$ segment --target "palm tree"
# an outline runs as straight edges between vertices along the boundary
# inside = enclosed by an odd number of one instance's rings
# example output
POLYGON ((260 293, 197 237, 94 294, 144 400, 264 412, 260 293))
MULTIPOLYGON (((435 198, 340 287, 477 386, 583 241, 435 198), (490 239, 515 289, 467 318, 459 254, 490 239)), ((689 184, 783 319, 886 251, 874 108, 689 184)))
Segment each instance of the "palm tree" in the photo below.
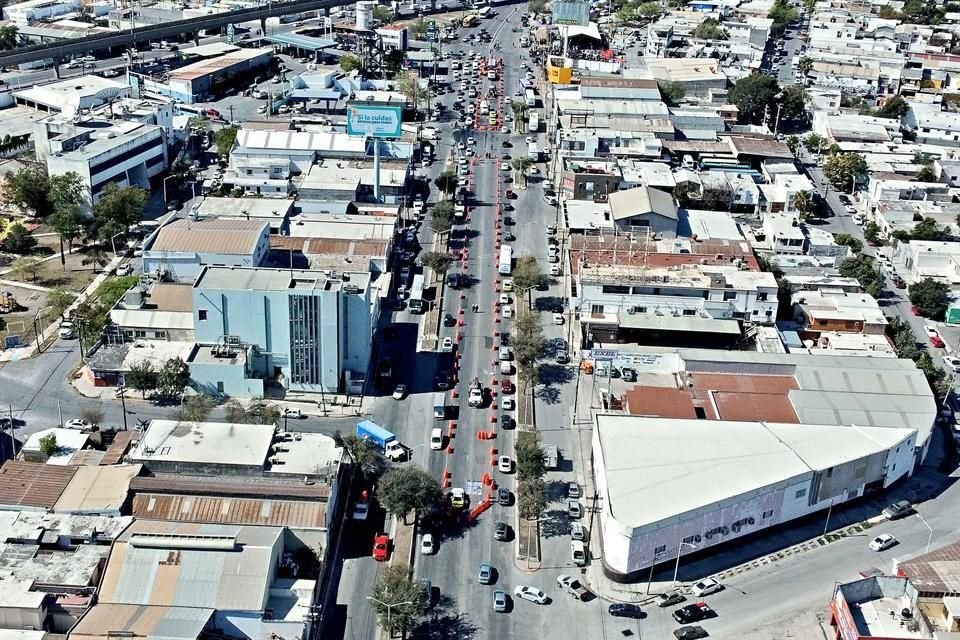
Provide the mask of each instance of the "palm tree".
POLYGON ((527 112, 529 108, 525 102, 517 100, 510 101, 514 117, 514 132, 523 130, 518 128, 521 122, 525 121, 527 112))
POLYGON ((805 221, 809 219, 813 214, 816 208, 816 205, 809 191, 799 191, 794 194, 791 205, 799 214, 801 219, 805 221))
POLYGON ((524 187, 527 187, 527 171, 534 162, 527 157, 522 156, 513 159, 511 165, 515 172, 520 174, 522 176, 524 187))

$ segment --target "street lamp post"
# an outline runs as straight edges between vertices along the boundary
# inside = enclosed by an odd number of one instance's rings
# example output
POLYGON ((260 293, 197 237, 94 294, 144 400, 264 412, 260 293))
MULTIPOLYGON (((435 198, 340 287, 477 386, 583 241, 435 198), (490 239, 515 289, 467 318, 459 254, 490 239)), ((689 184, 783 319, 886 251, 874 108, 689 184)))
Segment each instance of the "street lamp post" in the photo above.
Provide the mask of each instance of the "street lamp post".
POLYGON ((111 245, 115 258, 117 254, 114 239, 119 236, 128 233, 125 231, 121 231, 111 236, 110 241, 111 241, 111 245))
POLYGON ((694 549, 697 547, 694 544, 681 541, 678 546, 676 561, 675 566, 675 570, 673 580, 673 586, 676 587, 678 574, 679 564, 681 553, 683 546, 688 546, 694 549))
POLYGON ((928 529, 928 540, 926 546, 926 553, 929 553, 931 543, 932 539, 933 529, 919 513, 915 514, 928 529))
POLYGON ((381 601, 371 596, 367 596, 366 599, 379 604, 387 608, 387 630, 391 637, 393 636, 391 629, 390 620, 393 607, 405 605, 410 605, 415 604, 411 601, 407 601, 389 604, 381 601))
POLYGON ((166 176, 163 180, 163 193, 164 203, 165 207, 168 207, 168 200, 167 181, 172 178, 177 177, 173 174, 166 176))

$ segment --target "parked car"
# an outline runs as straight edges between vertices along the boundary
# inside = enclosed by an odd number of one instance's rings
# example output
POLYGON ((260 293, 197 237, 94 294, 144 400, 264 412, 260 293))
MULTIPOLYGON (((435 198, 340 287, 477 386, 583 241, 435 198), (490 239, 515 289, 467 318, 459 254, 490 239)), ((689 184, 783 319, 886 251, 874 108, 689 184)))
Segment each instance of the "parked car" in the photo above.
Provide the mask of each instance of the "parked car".
POLYGON ((86 420, 77 418, 66 421, 63 426, 67 429, 86 430, 91 429, 94 425, 90 422, 86 420))
POLYGON ((501 455, 498 459, 498 470, 503 473, 511 473, 513 469, 513 462, 510 457, 505 455, 501 455))
POLYGON ((656 605, 661 608, 674 605, 684 601, 685 597, 679 593, 663 593, 658 595, 655 601, 656 605))
POLYGON ((699 603, 689 604, 674 611, 672 617, 679 623, 684 624, 696 622, 713 616, 713 610, 705 603, 701 602, 699 603))
POLYGON ((582 507, 578 500, 570 500, 567 504, 567 511, 570 518, 578 519, 582 517, 582 507))
POLYGON ((576 482, 572 482, 568 484, 567 493, 567 497, 573 499, 579 498, 581 495, 581 491, 579 486, 576 482))
POLYGON ((913 508, 910 502, 906 500, 900 500, 890 505, 882 510, 882 515, 886 516, 889 520, 894 520, 902 518, 913 512, 913 508))
POLYGON ((385 533, 380 533, 375 536, 372 556, 373 555, 374 560, 379 561, 384 561, 387 559, 389 551, 389 536, 385 533))
POLYGON ((877 552, 883 551, 895 545, 897 541, 895 537, 889 534, 880 534, 873 539, 869 544, 870 549, 877 552))
POLYGON ((407 392, 407 384, 397 384, 393 392, 392 397, 395 400, 402 400, 405 396, 407 392))
POLYGON ((955 372, 960 372, 960 358, 952 356, 944 356, 943 360, 945 364, 951 371, 955 372))
POLYGON ((282 417, 288 419, 298 420, 304 417, 302 411, 298 408, 290 408, 286 407, 282 409, 281 414, 282 417))
POLYGON ((365 502, 357 502, 354 506, 352 514, 352 519, 357 520, 366 520, 369 514, 369 503, 365 502))
POLYGON ((718 581, 712 578, 707 578, 697 582, 692 586, 691 590, 694 596, 701 597, 715 593, 723 589, 723 585, 718 581))
POLYGON ((510 506, 512 499, 511 492, 507 489, 502 487, 498 489, 497 496, 497 501, 499 505, 504 506, 510 506))
POLYGON ((674 630, 673 635, 679 640, 697 640, 709 637, 709 635, 703 627, 697 626, 684 626, 674 630))
POLYGON ((420 550, 422 555, 433 555, 436 551, 436 545, 434 537, 432 533, 424 533, 421 540, 420 550))

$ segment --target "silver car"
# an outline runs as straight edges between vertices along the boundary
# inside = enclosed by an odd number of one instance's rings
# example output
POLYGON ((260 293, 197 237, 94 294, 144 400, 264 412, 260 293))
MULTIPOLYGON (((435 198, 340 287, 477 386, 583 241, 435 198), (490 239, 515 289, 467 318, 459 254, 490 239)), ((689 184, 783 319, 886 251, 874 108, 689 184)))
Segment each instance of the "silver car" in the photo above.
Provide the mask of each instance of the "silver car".
POLYGON ((480 584, 487 585, 491 584, 493 581, 493 569, 491 565, 486 563, 484 563, 479 566, 478 577, 478 581, 480 584))
POLYGON ((493 607, 495 612, 506 612, 508 607, 508 597, 505 591, 498 590, 493 593, 493 607))

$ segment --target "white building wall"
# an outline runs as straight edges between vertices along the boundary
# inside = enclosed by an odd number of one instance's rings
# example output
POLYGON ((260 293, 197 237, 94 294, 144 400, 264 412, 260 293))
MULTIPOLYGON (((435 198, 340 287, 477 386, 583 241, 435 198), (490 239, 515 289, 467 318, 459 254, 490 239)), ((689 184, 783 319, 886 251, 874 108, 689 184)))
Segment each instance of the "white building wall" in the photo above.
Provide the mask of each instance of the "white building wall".
POLYGON ((603 305, 602 313, 626 314, 630 308, 647 308, 641 313, 654 313, 658 310, 668 313, 675 311, 694 310, 699 314, 704 313, 715 319, 736 319, 736 313, 749 320, 765 320, 768 316, 775 318, 778 306, 776 287, 747 290, 721 289, 708 290, 691 288, 682 294, 679 287, 664 286, 662 295, 642 294, 621 294, 605 293, 601 284, 585 283, 581 282, 579 288, 584 313, 589 312, 595 305, 603 305), (766 301, 757 301, 758 292, 766 293, 766 301), (736 295, 733 299, 725 300, 724 296, 732 293, 736 295), (704 292, 710 297, 705 300, 704 292))

